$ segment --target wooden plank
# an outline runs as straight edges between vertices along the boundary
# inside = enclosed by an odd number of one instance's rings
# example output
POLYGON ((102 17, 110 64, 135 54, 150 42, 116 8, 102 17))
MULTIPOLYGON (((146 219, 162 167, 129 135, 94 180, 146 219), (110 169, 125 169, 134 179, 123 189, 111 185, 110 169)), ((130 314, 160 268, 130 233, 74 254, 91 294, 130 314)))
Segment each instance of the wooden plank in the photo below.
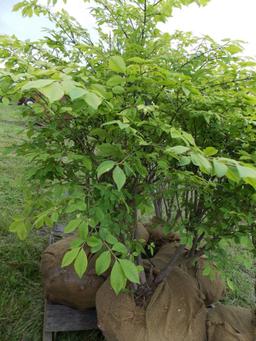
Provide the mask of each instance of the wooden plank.
POLYGON ((61 305, 46 303, 45 315, 44 328, 45 332, 51 332, 74 331, 80 331, 84 330, 97 329, 97 317, 95 309, 89 309, 85 311, 81 312, 63 305, 61 305))
POLYGON ((44 304, 44 316, 43 333, 43 341, 53 341, 53 333, 46 330, 45 325, 46 327, 46 318, 47 314, 46 316, 47 306, 47 302, 45 299, 44 304))
POLYGON ((45 332, 44 330, 43 337, 43 341, 53 341, 53 333, 51 332, 45 332))
MULTIPOLYGON (((53 304, 50 303, 45 300, 44 323, 43 337, 43 341, 52 341, 54 338, 54 332, 84 331, 85 330, 97 329, 97 317, 95 309, 89 309, 83 312, 73 309, 63 305, 53 304)), ((64 225, 57 225, 51 234, 49 242, 51 244, 62 237, 64 229, 64 225)))

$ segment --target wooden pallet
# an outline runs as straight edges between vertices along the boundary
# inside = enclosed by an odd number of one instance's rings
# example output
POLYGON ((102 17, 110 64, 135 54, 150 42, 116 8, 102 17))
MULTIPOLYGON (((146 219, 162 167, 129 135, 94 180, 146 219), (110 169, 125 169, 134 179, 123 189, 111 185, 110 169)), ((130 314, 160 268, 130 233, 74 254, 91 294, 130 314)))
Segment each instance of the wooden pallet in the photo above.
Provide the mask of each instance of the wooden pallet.
POLYGON ((53 341, 57 332, 61 332, 80 331, 88 330, 97 329, 97 317, 95 309, 89 309, 82 312, 63 305, 53 304, 49 303, 45 300, 44 324, 43 337, 43 341, 53 341))
MULTIPOLYGON (((82 331, 88 330, 97 329, 97 317, 95 309, 89 309, 82 312, 63 305, 49 303, 45 299, 44 316, 43 337, 43 341, 54 341, 57 332, 61 332, 82 331)), ((49 244, 51 244, 62 238, 64 226, 58 224, 53 230, 50 236, 49 240, 49 244)))

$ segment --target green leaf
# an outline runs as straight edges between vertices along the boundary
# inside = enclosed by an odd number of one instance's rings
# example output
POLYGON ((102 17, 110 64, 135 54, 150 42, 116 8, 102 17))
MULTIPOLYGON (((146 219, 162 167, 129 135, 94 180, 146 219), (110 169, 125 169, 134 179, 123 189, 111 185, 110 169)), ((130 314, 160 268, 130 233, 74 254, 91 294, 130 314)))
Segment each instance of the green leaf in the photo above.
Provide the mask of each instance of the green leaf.
POLYGON ((61 267, 65 267, 68 266, 74 261, 78 254, 80 250, 80 247, 75 247, 77 248, 72 248, 74 249, 67 251, 69 252, 66 252, 62 260, 61 267))
POLYGON ((128 128, 131 126, 127 123, 123 123, 122 121, 118 120, 112 120, 114 121, 109 121, 103 124, 102 123, 102 127, 110 125, 117 124, 121 130, 123 130, 128 128))
POLYGON ((133 162, 133 166, 136 171, 143 177, 146 177, 148 173, 147 169, 142 163, 140 159, 135 159, 133 162))
POLYGON ((9 226, 9 231, 12 232, 16 233, 19 239, 21 240, 25 240, 27 238, 28 232, 27 228, 25 224, 24 220, 20 219, 16 220, 9 226))
POLYGON ((231 54, 235 54, 243 51, 244 50, 240 47, 242 46, 236 45, 232 44, 234 45, 230 45, 226 47, 226 50, 230 52, 231 54))
POLYGON ((203 272, 202 274, 204 275, 202 276, 209 277, 212 271, 212 268, 211 267, 207 262, 204 267, 203 272))
POLYGON ((84 240, 86 240, 88 236, 88 222, 82 222, 79 227, 79 233, 80 237, 84 240))
POLYGON ((190 145, 195 146, 195 141, 192 135, 188 133, 183 131, 182 137, 185 142, 188 142, 190 145))
POLYGON ((64 95, 64 91, 60 84, 56 82, 46 87, 41 88, 40 91, 43 95, 47 97, 50 103, 52 103, 61 99, 64 95))
POLYGON ((38 229, 42 227, 44 225, 47 215, 48 217, 49 211, 48 209, 47 211, 40 214, 34 222, 34 226, 38 229))
POLYGON ((113 251, 116 251, 124 255, 125 255, 129 252, 128 251, 126 247, 123 243, 119 242, 117 242, 112 248, 113 251))
POLYGON ((110 283, 112 287, 116 294, 117 296, 121 291, 121 290, 125 289, 127 281, 121 266, 118 260, 116 260, 112 269, 110 277, 110 283))
POLYGON ((124 80, 121 76, 117 75, 113 76, 107 81, 107 86, 112 87, 119 85, 123 85, 124 84, 124 80))
POLYGON ((233 281, 231 279, 227 278, 227 284, 230 290, 234 291, 235 289, 233 281))
POLYGON ((78 201, 80 202, 77 202, 69 204, 66 210, 66 213, 72 213, 76 211, 85 211, 86 207, 86 204, 82 201, 78 201))
POLYGON ((256 170, 255 168, 240 166, 242 165, 237 165, 237 169, 239 174, 241 178, 249 178, 256 179, 256 170))
POLYGON ((182 89, 186 97, 188 97, 190 94, 190 90, 188 89, 184 86, 182 86, 182 89))
POLYGON ((181 154, 185 153, 190 150, 190 148, 185 146, 183 146, 179 145, 181 146, 176 146, 168 148, 168 151, 172 152, 178 155, 181 154))
POLYGON ((83 276, 87 268, 88 262, 87 256, 84 250, 85 249, 81 249, 75 261, 74 266, 76 272, 80 279, 83 276))
POLYGON ((233 166, 229 166, 226 175, 228 179, 234 182, 239 183, 239 181, 241 180, 240 173, 239 175, 237 167, 233 166))
POLYGON ((100 239, 95 236, 90 236, 92 237, 88 238, 87 243, 91 248, 91 252, 94 253, 98 252, 102 248, 103 244, 101 239, 100 239))
POLYGON ((200 170, 202 170, 204 172, 209 173, 212 169, 212 167, 210 163, 202 154, 196 153, 192 153, 191 156, 191 160, 194 165, 199 166, 200 170))
POLYGON ((119 261, 123 271, 127 279, 132 282, 135 283, 139 284, 140 283, 139 274, 138 270, 135 264, 129 260, 125 259, 120 259, 119 261))
POLYGON ((70 248, 73 248, 71 249, 79 247, 83 244, 84 244, 84 240, 80 239, 74 239, 76 240, 72 240, 70 244, 70 248))
POLYGON ((88 93, 88 91, 82 88, 76 87, 73 86, 68 92, 66 92, 69 96, 71 99, 73 101, 84 96, 88 93))
POLYGON ((76 230, 78 227, 82 222, 83 221, 79 218, 76 219, 72 220, 68 223, 68 224, 64 229, 64 233, 70 233, 76 230))
POLYGON ((148 59, 146 60, 139 57, 131 57, 133 58, 129 58, 128 61, 136 64, 145 64, 150 61, 148 59))
POLYGON ((124 185, 126 181, 126 176, 122 169, 118 166, 116 166, 113 172, 113 177, 114 181, 116 184, 119 191, 121 190, 124 185))
POLYGON ((41 80, 30 81, 22 87, 22 91, 34 89, 41 89, 50 85, 55 81, 51 79, 39 79, 41 80))
POLYGON ((26 226, 24 222, 20 224, 19 227, 16 232, 18 237, 20 240, 24 240, 26 239, 28 235, 28 231, 26 226))
POLYGON ((100 145, 97 145, 96 155, 102 157, 111 157, 121 158, 123 155, 122 151, 119 145, 112 144, 108 143, 104 143, 100 145))
POLYGON ((171 135, 173 139, 178 139, 182 138, 182 135, 180 131, 173 127, 172 127, 170 131, 171 135))
POLYGON ((107 242, 108 243, 112 245, 116 244, 118 241, 116 237, 112 235, 109 231, 106 231, 105 239, 107 242))
POLYGON ((109 65, 109 69, 111 69, 113 71, 120 73, 125 73, 126 71, 126 65, 122 57, 120 56, 114 56, 110 58, 109 65))
POLYGON ((64 93, 70 97, 72 101, 84 96, 84 95, 89 91, 79 86, 76 86, 78 83, 68 78, 61 82, 61 85, 64 91, 64 93))
POLYGON ((98 275, 100 275, 106 271, 109 267, 111 263, 111 255, 110 251, 105 251, 97 258, 95 266, 97 276, 98 275))
POLYGON ((222 176, 226 175, 227 171, 228 171, 228 167, 224 164, 223 163, 216 160, 213 160, 214 171, 218 178, 219 177, 224 177, 222 176))
POLYGON ((115 166, 115 162, 110 160, 105 160, 107 161, 104 161, 98 166, 97 171, 97 177, 100 178, 100 176, 107 172, 108 172, 115 166))
POLYGON ((89 171, 93 170, 92 169, 92 162, 89 158, 85 156, 82 160, 84 167, 89 171))
POLYGON ((109 98, 109 94, 106 89, 106 87, 100 84, 92 84, 90 87, 91 90, 98 95, 103 98, 109 98))
POLYGON ((247 177, 248 178, 244 178, 244 182, 250 185, 255 189, 256 189, 256 179, 247 177))
POLYGON ((10 102, 8 98, 7 97, 3 97, 2 99, 2 103, 5 105, 9 105, 10 102))
POLYGON ((179 166, 185 166, 189 165, 191 161, 191 157, 187 156, 182 156, 179 160, 179 166))
POLYGON ((116 86, 112 88, 112 92, 115 94, 119 95, 124 93, 125 91, 125 89, 121 86, 116 86))
POLYGON ((15 12, 17 11, 23 7, 24 7, 25 3, 26 2, 22 1, 18 3, 13 6, 12 11, 15 12))
POLYGON ((206 156, 212 156, 218 153, 218 150, 216 148, 212 147, 208 147, 203 150, 203 151, 206 156))
POLYGON ((55 223, 58 221, 59 217, 59 216, 58 212, 53 212, 51 216, 51 220, 55 223))
POLYGON ((100 104, 102 103, 103 99, 95 94, 96 93, 89 92, 88 91, 84 97, 84 101, 85 100, 87 104, 95 110, 97 110, 100 104))

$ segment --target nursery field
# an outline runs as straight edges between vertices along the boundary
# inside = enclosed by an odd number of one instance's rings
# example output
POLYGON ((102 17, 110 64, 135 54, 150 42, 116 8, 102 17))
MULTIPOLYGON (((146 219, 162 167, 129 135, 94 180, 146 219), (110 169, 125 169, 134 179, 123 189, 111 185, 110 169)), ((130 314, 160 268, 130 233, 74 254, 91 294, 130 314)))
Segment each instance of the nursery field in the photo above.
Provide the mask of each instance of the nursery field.
MULTIPOLYGON (((0 341, 40 341, 42 333, 43 309, 43 299, 41 281, 39 270, 41 252, 47 245, 48 238, 32 233, 26 241, 20 241, 13 235, 8 232, 8 228, 13 216, 23 208, 23 177, 29 167, 27 159, 11 154, 7 155, 4 151, 6 147, 24 138, 23 130, 18 113, 0 113, 0 223, 0 288, 1 292, 0 299, 0 341)), ((241 250, 236 247, 230 249, 230 257, 224 270, 228 275, 234 286, 232 290, 228 289, 226 303, 248 307, 254 306, 253 269, 245 269, 241 260, 247 257, 249 261, 251 257, 241 250)), ((86 340, 97 341, 103 339, 97 331, 82 333, 59 333, 56 339, 60 341, 78 341, 86 340)))

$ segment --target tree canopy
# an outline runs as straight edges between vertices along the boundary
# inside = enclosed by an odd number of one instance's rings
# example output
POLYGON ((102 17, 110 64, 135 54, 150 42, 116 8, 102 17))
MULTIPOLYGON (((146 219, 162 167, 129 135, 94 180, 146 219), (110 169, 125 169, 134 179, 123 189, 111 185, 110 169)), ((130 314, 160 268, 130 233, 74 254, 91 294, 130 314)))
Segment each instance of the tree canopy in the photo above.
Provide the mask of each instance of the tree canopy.
MULTIPOLYGON (((193 257, 203 253, 221 263, 227 245, 231 239, 252 250, 256 237, 255 225, 256 177, 255 131, 256 77, 254 60, 241 54, 243 48, 240 42, 227 40, 219 44, 208 36, 196 37, 189 33, 177 32, 173 34, 163 33, 156 27, 159 22, 164 22, 171 16, 173 8, 193 3, 204 5, 209 1, 177 0, 130 0, 95 0, 91 11, 97 22, 98 39, 92 39, 87 30, 65 11, 52 12, 52 7, 42 6, 35 0, 17 3, 13 10, 20 10, 24 16, 45 15, 54 23, 54 29, 48 29, 44 38, 37 41, 20 41, 16 37, 0 36, 0 58, 4 65, 0 72, 0 92, 2 107, 30 99, 21 109, 28 122, 27 140, 16 149, 31 160, 31 169, 26 175, 33 189, 28 197, 23 215, 16 218, 9 229, 25 239, 31 229, 54 225, 59 221, 68 221, 65 230, 67 234, 78 230, 79 236, 63 259, 63 267, 73 263, 79 276, 86 272, 87 257, 83 247, 87 245, 92 253, 97 253, 96 271, 99 275, 110 267, 112 260, 111 283, 117 294, 125 287, 127 280, 139 284, 142 269, 139 259, 147 247, 137 237, 138 220, 155 212, 165 221, 164 232, 177 231, 193 257)), ((54 5, 58 1, 52 0, 48 5, 54 5)))

